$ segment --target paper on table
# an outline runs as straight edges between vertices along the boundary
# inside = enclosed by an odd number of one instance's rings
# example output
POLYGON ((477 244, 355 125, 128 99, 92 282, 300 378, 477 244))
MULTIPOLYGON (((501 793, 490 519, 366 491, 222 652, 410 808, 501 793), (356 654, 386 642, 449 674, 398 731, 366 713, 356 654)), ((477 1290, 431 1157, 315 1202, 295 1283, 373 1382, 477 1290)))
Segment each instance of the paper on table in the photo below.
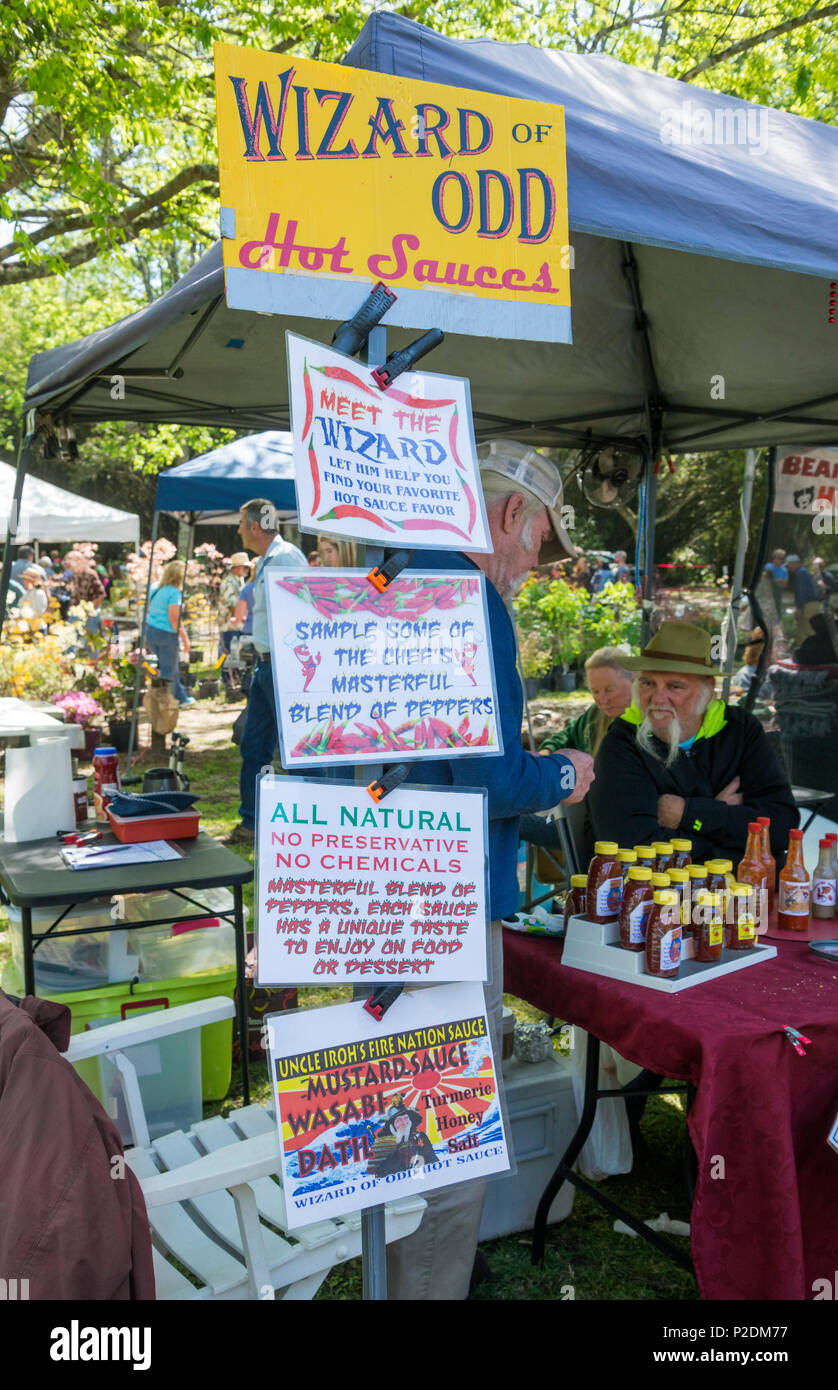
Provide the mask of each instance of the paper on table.
POLYGON ((74 869, 102 869, 127 865, 168 861, 183 857, 181 852, 165 841, 135 843, 128 845, 103 846, 94 844, 88 848, 69 846, 62 849, 61 854, 67 864, 74 869))

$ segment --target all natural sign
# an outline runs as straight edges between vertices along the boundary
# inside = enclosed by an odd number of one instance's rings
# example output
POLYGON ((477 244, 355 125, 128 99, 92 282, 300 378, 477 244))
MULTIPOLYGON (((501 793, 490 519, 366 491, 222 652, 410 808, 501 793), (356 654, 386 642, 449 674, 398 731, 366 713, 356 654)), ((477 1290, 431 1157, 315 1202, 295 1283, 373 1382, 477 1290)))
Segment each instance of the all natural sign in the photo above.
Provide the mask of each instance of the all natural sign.
POLYGON ((257 893, 258 982, 262 984, 430 983, 487 979, 486 792, 444 788, 399 787, 378 805, 364 788, 348 783, 264 775, 259 782, 257 893))
POLYGON ((215 49, 217 116, 227 302, 232 307, 327 318, 344 317, 360 303, 370 284, 382 279, 399 295, 387 323, 508 337, 570 342, 570 298, 564 114, 561 107, 220 44, 215 49))
POLYGON ((300 528, 396 546, 464 549, 476 553, 492 550, 484 508, 472 426, 468 380, 415 372, 404 375, 384 393, 377 387, 368 368, 321 345, 287 333, 287 343, 296 486, 300 528))

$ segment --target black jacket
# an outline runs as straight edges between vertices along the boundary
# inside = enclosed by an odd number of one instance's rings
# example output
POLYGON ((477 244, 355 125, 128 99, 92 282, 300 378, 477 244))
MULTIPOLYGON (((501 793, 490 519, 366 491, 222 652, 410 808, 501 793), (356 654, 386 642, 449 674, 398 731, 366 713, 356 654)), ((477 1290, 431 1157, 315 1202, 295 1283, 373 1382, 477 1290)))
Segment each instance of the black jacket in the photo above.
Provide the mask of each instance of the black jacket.
POLYGON ((596 838, 615 840, 624 848, 680 835, 693 841, 693 862, 716 856, 738 860, 745 851, 748 823, 763 815, 771 818, 770 835, 773 855, 781 862, 789 844, 789 830, 798 825, 799 816, 792 793, 758 720, 738 707, 715 700, 708 706, 701 732, 688 750, 681 750, 671 767, 640 749, 635 737, 640 714, 634 705, 613 722, 600 747, 595 764, 595 781, 588 795, 596 838), (685 812, 677 831, 658 825, 657 798, 667 793, 685 798, 685 812), (714 798, 737 775, 744 804, 734 807, 714 798))

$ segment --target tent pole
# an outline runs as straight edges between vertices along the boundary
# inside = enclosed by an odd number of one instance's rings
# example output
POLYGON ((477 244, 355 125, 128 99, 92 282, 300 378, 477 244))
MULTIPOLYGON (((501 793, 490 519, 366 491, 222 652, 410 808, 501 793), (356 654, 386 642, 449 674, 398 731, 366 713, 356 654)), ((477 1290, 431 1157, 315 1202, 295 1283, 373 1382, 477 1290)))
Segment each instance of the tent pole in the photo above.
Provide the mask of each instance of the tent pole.
POLYGON ((186 581, 186 572, 192 553, 194 543, 195 513, 190 513, 190 519, 186 524, 186 529, 183 582, 181 586, 178 625, 176 631, 175 666, 175 673, 177 676, 179 663, 179 641, 181 629, 183 624, 184 600, 186 581))
POLYGON ((757 456, 756 449, 747 449, 746 454, 745 471, 740 506, 740 524, 730 598, 722 628, 722 662, 724 674, 722 692, 722 700, 728 701, 736 653, 738 616, 742 600, 742 585, 748 542, 749 522, 757 456))
POLYGON ((21 508, 23 487, 29 465, 32 446, 35 437, 34 420, 34 412, 28 412, 28 416, 24 416, 22 437, 18 452, 17 471, 12 501, 8 519, 2 567, 0 574, 0 630, 5 620, 6 609, 12 562, 12 547, 16 539, 21 508))
POLYGON ((645 509, 643 612, 641 639, 645 648, 652 634, 651 620, 654 601, 655 530, 656 518, 657 484, 656 461, 654 455, 651 451, 647 459, 645 509))
POLYGON ((144 650, 152 573, 154 550, 158 534, 159 512, 155 510, 153 516, 149 561, 142 619, 140 627, 139 652, 135 676, 131 722, 128 750, 127 765, 130 771, 132 757, 137 729, 138 705, 142 666, 142 654, 144 650))

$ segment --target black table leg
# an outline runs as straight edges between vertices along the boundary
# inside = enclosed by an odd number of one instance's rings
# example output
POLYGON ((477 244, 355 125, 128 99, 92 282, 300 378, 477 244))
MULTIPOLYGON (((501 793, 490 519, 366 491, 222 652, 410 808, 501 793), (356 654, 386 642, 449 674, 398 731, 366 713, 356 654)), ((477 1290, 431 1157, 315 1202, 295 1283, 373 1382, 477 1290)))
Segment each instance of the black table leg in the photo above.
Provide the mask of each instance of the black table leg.
POLYGON ((539 1263, 543 1261, 546 1236, 547 1218, 556 1195, 567 1178, 567 1172, 576 1160, 590 1133, 596 1113, 599 1066, 600 1040, 589 1033, 587 1042, 585 1088, 583 1108, 577 1129, 543 1193, 538 1205, 533 1230, 532 1263, 539 1263))
POLYGON ((21 921, 24 971, 24 995, 35 995, 33 944, 32 937, 32 917, 31 908, 27 906, 21 906, 21 921))
POLYGON ((249 1048, 247 1014, 247 986, 245 976, 245 966, 246 944, 243 911, 243 898, 241 885, 234 885, 234 920, 236 952, 237 996, 238 1001, 237 1018, 237 1028, 241 1058, 243 1097, 245 1106, 250 1104, 249 1048))

